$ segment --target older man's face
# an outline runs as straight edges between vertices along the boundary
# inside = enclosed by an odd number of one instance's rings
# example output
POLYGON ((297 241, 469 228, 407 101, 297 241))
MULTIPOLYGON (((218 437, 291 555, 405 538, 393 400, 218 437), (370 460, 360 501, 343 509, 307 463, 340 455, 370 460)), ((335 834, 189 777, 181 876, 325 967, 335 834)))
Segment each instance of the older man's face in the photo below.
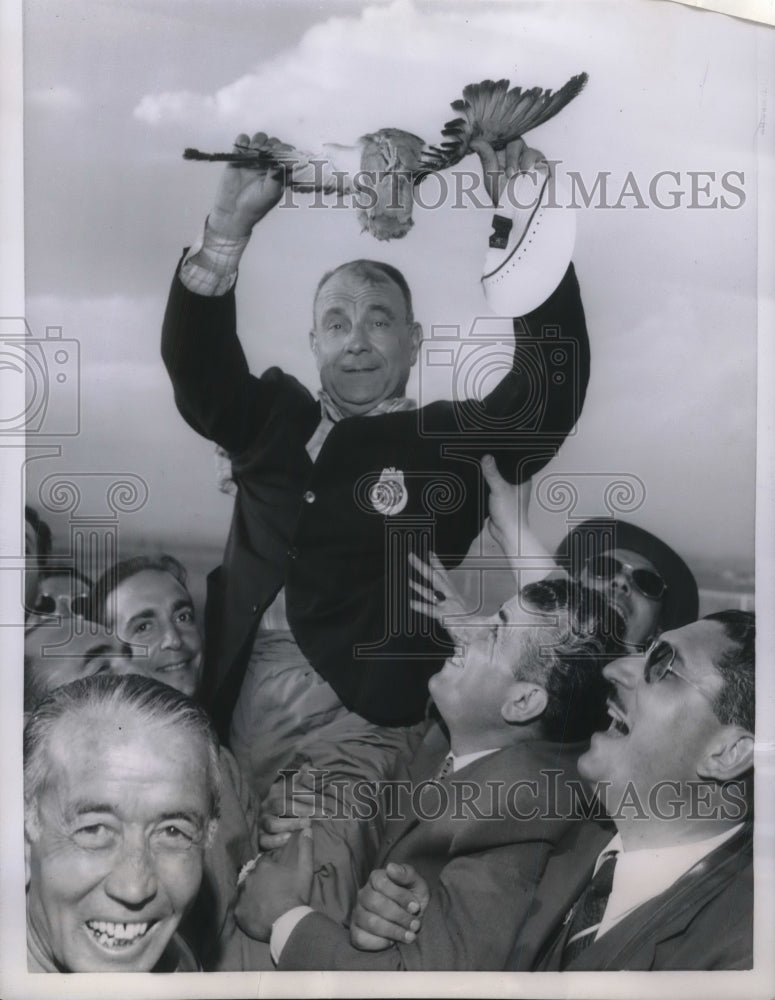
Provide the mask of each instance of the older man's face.
POLYGON ((446 722, 473 735, 482 736, 488 732, 497 732, 503 725, 502 708, 518 679, 517 666, 536 630, 551 624, 555 619, 523 607, 518 596, 505 602, 497 614, 475 626, 458 628, 454 633, 458 646, 455 655, 447 660, 442 670, 430 678, 429 690, 446 722))
POLYGON ((411 369, 416 360, 421 332, 419 325, 408 321, 404 297, 399 287, 389 278, 373 278, 345 269, 332 276, 319 291, 314 309, 314 329, 309 338, 319 371, 322 385, 344 413, 355 415, 367 412, 384 400, 402 395, 411 369))
POLYGON ((135 716, 119 710, 107 717, 93 718, 77 712, 56 722, 49 747, 50 776, 26 820, 29 931, 57 967, 74 972, 115 972, 150 971, 157 964, 200 884, 210 804, 206 747, 181 729, 161 724, 141 724, 135 716))
POLYGON ((679 782, 685 794, 688 790, 686 783, 698 780, 698 767, 711 741, 723 726, 713 711, 713 701, 723 686, 723 679, 714 664, 731 645, 721 624, 713 621, 699 621, 680 629, 663 633, 659 640, 669 658, 674 652, 673 671, 667 673, 662 680, 647 682, 644 671, 647 660, 645 655, 617 659, 607 665, 602 673, 613 684, 608 704, 612 722, 608 730, 593 735, 590 748, 579 760, 579 772, 590 781, 606 783, 607 807, 615 811, 628 788, 637 792, 640 801, 646 806, 652 789, 665 780, 679 782))

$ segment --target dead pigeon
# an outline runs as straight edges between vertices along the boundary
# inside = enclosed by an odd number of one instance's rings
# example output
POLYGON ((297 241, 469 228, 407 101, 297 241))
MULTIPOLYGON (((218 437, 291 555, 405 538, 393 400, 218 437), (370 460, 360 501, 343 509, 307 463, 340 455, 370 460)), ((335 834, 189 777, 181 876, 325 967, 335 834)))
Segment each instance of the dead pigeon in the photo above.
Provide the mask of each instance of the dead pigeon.
POLYGON ((427 175, 456 165, 469 153, 472 141, 482 137, 496 150, 503 149, 508 143, 553 117, 582 90, 587 81, 587 73, 572 77, 557 93, 537 87, 527 90, 517 87, 509 90, 509 80, 486 81, 464 87, 462 100, 457 100, 450 106, 462 116, 447 123, 441 133, 445 138, 439 145, 430 145, 414 134, 395 128, 384 128, 360 137, 356 145, 324 144, 316 154, 285 145, 273 148, 272 153, 205 153, 189 148, 183 154, 185 159, 235 162, 260 169, 280 168, 288 186, 297 191, 353 194, 362 228, 379 240, 402 238, 412 228, 413 190, 427 175))

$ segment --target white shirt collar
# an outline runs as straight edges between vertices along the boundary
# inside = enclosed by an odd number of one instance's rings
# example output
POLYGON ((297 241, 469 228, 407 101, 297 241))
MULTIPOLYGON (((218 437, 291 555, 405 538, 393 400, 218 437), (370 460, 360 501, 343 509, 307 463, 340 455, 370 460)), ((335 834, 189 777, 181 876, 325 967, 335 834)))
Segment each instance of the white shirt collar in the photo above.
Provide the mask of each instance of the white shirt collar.
POLYGON ((595 867, 596 873, 605 854, 616 850, 617 856, 612 889, 604 915, 596 935, 598 938, 636 908, 665 891, 704 857, 733 835, 743 824, 738 825, 716 836, 699 841, 667 847, 625 851, 618 833, 599 855, 595 867))
POLYGON ((452 758, 452 772, 454 773, 478 759, 496 752, 498 748, 494 748, 474 752, 457 756, 451 752, 447 756, 452 758))

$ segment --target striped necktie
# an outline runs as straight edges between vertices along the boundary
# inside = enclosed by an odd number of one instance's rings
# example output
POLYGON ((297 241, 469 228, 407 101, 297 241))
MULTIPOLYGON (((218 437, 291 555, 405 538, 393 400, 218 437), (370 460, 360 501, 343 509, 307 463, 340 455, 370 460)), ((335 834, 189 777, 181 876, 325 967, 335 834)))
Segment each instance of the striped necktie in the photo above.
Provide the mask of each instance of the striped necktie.
POLYGON ((561 969, 565 969, 573 960, 591 944, 604 915, 612 887, 615 867, 618 852, 612 851, 604 854, 600 866, 573 908, 570 926, 561 958, 561 969))

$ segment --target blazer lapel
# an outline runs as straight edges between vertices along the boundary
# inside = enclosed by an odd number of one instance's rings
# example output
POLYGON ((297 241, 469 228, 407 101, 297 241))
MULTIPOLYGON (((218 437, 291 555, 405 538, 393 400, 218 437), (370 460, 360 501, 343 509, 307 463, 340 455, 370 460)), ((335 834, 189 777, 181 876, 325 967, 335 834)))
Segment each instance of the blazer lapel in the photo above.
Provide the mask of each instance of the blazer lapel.
POLYGON ((395 847, 397 843, 419 824, 420 820, 412 806, 412 795, 415 788, 423 782, 432 780, 449 750, 449 743, 440 726, 433 725, 421 743, 415 755, 402 771, 396 774, 396 780, 409 782, 409 792, 400 792, 397 788, 395 793, 396 799, 392 805, 393 809, 402 811, 401 815, 388 820, 377 861, 377 867, 382 866, 395 847))
POLYGON ((668 889, 655 898, 644 903, 589 946, 567 969, 574 970, 619 970, 629 968, 647 969, 651 967, 657 946, 662 942, 682 932, 701 908, 738 874, 751 848, 751 829, 748 825, 741 831, 697 863, 668 889))

